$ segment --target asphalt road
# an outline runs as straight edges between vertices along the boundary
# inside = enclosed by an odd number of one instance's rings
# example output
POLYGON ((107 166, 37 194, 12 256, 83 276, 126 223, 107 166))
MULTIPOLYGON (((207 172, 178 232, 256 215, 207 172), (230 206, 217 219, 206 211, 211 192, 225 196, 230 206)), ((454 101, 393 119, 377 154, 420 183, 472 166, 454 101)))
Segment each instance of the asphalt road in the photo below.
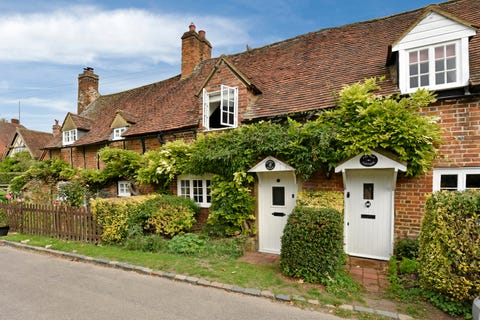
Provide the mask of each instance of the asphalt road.
POLYGON ((243 295, 212 288, 193 285, 186 283, 109 268, 87 263, 82 263, 8 247, 0 246, 0 318, 5 320, 46 319, 52 320, 61 319, 116 319, 159 319, 163 320, 178 319, 220 319, 257 320, 268 319, 337 320, 341 318, 326 314, 301 309, 267 299, 243 295))

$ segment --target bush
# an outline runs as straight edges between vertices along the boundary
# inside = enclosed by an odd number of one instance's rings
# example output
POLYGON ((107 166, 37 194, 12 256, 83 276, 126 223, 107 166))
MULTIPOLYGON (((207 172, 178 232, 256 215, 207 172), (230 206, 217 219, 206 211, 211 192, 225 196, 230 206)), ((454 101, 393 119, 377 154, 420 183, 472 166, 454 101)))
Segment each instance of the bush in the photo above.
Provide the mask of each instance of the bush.
MULTIPOLYGON (((456 192, 444 191, 435 193, 427 200, 419 240, 419 254, 418 261, 420 265, 419 274, 422 287, 437 301, 448 301, 470 306, 475 297, 480 294, 480 202, 480 191, 469 190, 464 192, 456 192)), ((451 310, 444 310, 451 313, 451 310)))
POLYGON ((233 181, 228 181, 223 179, 219 176, 215 176, 212 182, 212 201, 206 227, 206 231, 214 235, 224 236, 225 235, 230 236, 242 234, 247 235, 254 233, 252 222, 255 218, 254 213, 254 200, 249 186, 253 183, 253 177, 249 176, 244 172, 236 172, 233 177, 233 181))
POLYGON ((339 212, 343 212, 344 208, 344 197, 343 192, 335 191, 304 191, 299 193, 297 201, 298 206, 310 207, 319 209, 320 208, 333 208, 339 212))
POLYGON ((162 235, 172 237, 180 233, 189 231, 195 222, 195 215, 199 213, 200 208, 195 202, 188 198, 181 197, 170 195, 159 195, 148 200, 140 206, 138 210, 137 221, 142 224, 145 231, 154 233, 158 235, 162 235))
POLYGON ((163 235, 171 237, 181 232, 188 231, 193 225, 195 221, 195 216, 199 211, 199 207, 191 200, 186 198, 168 195, 148 195, 123 198, 96 199, 91 201, 92 209, 95 219, 102 227, 102 241, 109 243, 117 243, 121 242, 130 235, 134 237, 146 233, 153 233, 157 235, 163 235))
POLYGON ((418 252, 419 244, 418 239, 412 239, 406 238, 400 240, 395 243, 395 247, 394 251, 396 256, 398 259, 405 258, 411 259, 413 260, 417 258, 418 256, 418 252))
POLYGON ((131 218, 136 215, 138 204, 145 201, 152 196, 140 196, 138 197, 119 198, 99 199, 91 200, 91 208, 95 219, 102 228, 102 233, 101 240, 107 243, 118 243, 127 237, 128 232, 134 224, 131 218))
POLYGON ((343 249, 343 229, 342 216, 337 210, 331 209, 319 209, 297 206, 290 215, 286 224, 282 238, 282 244, 280 260, 280 267, 285 275, 301 278, 308 282, 314 282, 327 283, 329 278, 334 278, 335 274, 340 271, 345 261, 343 249))
POLYGON ((190 234, 178 235, 174 236, 168 243, 168 248, 169 252, 176 254, 193 255, 200 252, 204 250, 206 245, 206 241, 199 238, 199 236, 195 234, 189 233, 190 234))

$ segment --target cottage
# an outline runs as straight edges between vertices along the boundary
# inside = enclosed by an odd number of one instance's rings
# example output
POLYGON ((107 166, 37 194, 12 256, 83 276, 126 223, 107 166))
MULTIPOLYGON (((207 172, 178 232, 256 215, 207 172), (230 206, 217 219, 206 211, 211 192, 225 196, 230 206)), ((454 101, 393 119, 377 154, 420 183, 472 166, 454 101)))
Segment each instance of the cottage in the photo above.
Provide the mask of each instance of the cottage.
MULTIPOLYGON (((422 111, 427 115, 436 116, 443 130, 443 142, 433 171, 413 179, 403 174, 409 164, 397 161, 394 156, 378 152, 367 155, 360 154, 339 164, 332 175, 319 172, 304 182, 295 176, 295 168, 270 156, 250 169, 259 176, 257 206, 260 251, 276 253, 280 252, 280 237, 288 215, 295 203, 298 190, 307 189, 343 191, 345 196, 345 250, 350 255, 386 260, 392 255, 394 239, 418 236, 426 197, 432 191, 480 188, 480 41, 477 28, 480 24, 480 0, 454 0, 437 5, 378 19, 325 29, 236 54, 211 58, 211 46, 204 31, 200 31, 192 24, 182 37, 182 69, 178 76, 138 88, 109 95, 100 95, 98 89, 99 78, 90 67, 79 75, 78 111, 67 114, 57 136, 46 146, 43 158, 61 158, 78 168, 102 168, 96 152, 104 145, 143 152, 157 148, 166 142, 181 138, 188 141, 195 139, 198 133, 235 128, 246 123, 275 118, 304 117, 312 112, 335 107, 333 93, 350 84, 372 77, 383 76, 382 94, 406 95, 422 87, 434 91, 438 101, 422 111)), ((178 195, 194 193, 184 191, 196 182, 198 192, 207 194, 208 178, 188 176, 178 178, 178 195)))

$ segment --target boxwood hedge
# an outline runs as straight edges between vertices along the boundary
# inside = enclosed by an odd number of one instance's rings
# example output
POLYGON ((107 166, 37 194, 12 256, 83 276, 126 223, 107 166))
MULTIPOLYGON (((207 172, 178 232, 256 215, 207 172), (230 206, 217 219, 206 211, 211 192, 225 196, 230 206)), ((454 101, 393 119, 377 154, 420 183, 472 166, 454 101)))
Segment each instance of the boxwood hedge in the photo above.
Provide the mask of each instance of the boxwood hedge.
POLYGON ((304 279, 306 282, 321 283, 325 283, 337 273, 342 267, 344 262, 343 241, 343 229, 342 216, 337 210, 330 208, 314 208, 301 206, 297 206, 290 215, 286 224, 282 238, 282 246, 281 251, 280 264, 282 271, 285 275, 304 279))

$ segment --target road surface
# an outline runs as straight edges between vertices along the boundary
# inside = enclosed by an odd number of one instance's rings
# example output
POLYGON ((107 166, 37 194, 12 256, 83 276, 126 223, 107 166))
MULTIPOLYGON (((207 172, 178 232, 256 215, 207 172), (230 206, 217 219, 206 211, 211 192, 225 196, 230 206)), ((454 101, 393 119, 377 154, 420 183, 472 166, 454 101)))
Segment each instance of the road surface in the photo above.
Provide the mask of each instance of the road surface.
POLYGON ((41 319, 73 319, 77 320, 86 319, 127 319, 131 320, 146 319, 176 320, 181 319, 221 319, 256 320, 269 319, 336 320, 340 318, 327 314, 301 309, 263 298, 243 295, 212 288, 193 285, 187 283, 110 268, 87 263, 77 262, 37 253, 17 249, 0 245, 0 319, 10 320, 41 319))

